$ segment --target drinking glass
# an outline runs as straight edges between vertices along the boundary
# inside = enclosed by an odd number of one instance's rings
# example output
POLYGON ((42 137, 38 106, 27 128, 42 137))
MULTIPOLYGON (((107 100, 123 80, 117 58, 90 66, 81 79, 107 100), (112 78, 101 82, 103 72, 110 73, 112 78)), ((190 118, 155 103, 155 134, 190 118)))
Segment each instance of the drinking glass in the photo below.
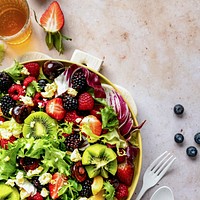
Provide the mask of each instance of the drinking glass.
POLYGON ((20 44, 27 40, 31 34, 31 28, 30 11, 29 6, 26 0, 0 0, 0 39, 4 41, 9 44, 20 44))

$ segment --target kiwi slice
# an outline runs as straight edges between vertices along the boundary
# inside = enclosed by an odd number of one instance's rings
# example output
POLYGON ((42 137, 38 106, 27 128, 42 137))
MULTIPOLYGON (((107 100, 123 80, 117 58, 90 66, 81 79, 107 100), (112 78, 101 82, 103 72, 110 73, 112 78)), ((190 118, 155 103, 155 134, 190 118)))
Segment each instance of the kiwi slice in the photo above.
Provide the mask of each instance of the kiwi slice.
POLYGON ((117 170, 117 162, 116 158, 117 156, 115 152, 110 148, 107 147, 107 146, 100 144, 93 144, 95 145, 90 145, 84 152, 82 158, 82 164, 87 166, 85 166, 85 167, 89 177, 92 178, 100 174, 101 174, 102 177, 107 178, 108 178, 108 173, 110 173, 114 176, 117 170))
POLYGON ((40 138, 48 134, 49 135, 53 134, 53 133, 57 132, 57 122, 46 113, 41 111, 40 111, 30 114, 24 121, 23 132, 23 136, 26 138, 34 137, 35 138, 40 138))
POLYGON ((10 186, 3 183, 0 183, 0 200, 5 200, 3 199, 10 200, 19 200, 20 198, 19 192, 18 192, 17 188, 13 187, 10 186))

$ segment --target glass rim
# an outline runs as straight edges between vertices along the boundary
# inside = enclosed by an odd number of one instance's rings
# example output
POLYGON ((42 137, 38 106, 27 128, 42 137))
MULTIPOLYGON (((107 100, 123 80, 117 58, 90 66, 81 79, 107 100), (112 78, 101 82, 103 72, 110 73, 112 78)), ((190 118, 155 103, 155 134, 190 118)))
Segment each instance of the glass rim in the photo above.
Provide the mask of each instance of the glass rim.
POLYGON ((31 19, 30 18, 30 10, 29 5, 27 1, 28 0, 22 0, 25 2, 27 9, 27 16, 26 21, 24 25, 16 34, 9 36, 1 36, 0 34, 0 39, 4 41, 8 41, 16 38, 21 35, 21 33, 25 31, 25 30, 30 24, 31 19))

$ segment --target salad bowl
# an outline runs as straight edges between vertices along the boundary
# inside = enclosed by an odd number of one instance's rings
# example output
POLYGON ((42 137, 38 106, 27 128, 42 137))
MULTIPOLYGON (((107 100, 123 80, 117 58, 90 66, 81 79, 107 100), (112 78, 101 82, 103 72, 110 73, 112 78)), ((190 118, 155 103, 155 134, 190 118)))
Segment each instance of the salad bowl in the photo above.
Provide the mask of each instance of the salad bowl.
MULTIPOLYGON (((133 166, 131 183, 125 184, 122 180, 122 184, 126 185, 128 189, 126 199, 130 200, 136 188, 140 174, 142 163, 142 144, 140 132, 141 125, 139 125, 136 116, 136 112, 131 98, 127 91, 113 83, 100 73, 92 68, 82 64, 66 60, 46 58, 47 59, 35 59, 20 63, 16 62, 13 66, 3 71, 12 79, 12 85, 5 90, 1 89, 1 116, 4 120, 0 123, 0 132, 5 131, 5 123, 9 123, 13 120, 22 127, 21 132, 15 135, 13 141, 5 134, 1 134, 0 158, 4 160, 5 169, 11 167, 9 172, 2 168, 0 170, 0 183, 9 188, 9 195, 13 195, 12 187, 17 188, 20 194, 18 198, 31 200, 33 196, 38 193, 42 194, 41 190, 34 187, 33 180, 36 176, 40 185, 44 185, 43 199, 117 199, 113 196, 105 188, 105 181, 109 182, 115 189, 114 193, 117 193, 117 188, 121 181, 116 178, 119 165, 128 160, 133 166), (72 133, 68 133, 70 123, 72 123, 71 130, 74 134, 78 129, 82 133, 81 137, 85 139, 81 146, 77 148, 82 154, 77 156, 74 148, 72 151, 70 145, 74 142, 72 138, 68 144, 70 148, 63 150, 60 143, 59 150, 66 153, 67 157, 63 158, 64 162, 60 161, 59 157, 54 159, 54 163, 46 160, 45 161, 38 157, 39 151, 48 151, 38 147, 40 142, 44 145, 50 145, 49 154, 51 160, 57 150, 47 142, 53 140, 58 147, 56 141, 58 136, 54 134, 58 129, 52 128, 51 133, 41 127, 51 125, 59 127, 59 141, 64 141, 72 133), (87 105, 81 103, 81 99, 76 109, 80 109, 75 121, 70 121, 74 116, 71 115, 69 120, 66 120, 66 116, 69 110, 69 104, 60 110, 57 100, 67 101, 66 93, 71 96, 80 98, 83 93, 89 93, 90 97, 83 97, 87 99, 87 105), (109 165, 97 172, 96 168, 86 158, 91 153, 90 157, 99 157, 98 151, 103 149, 107 149, 104 151, 111 151, 108 155, 115 154, 115 157, 108 161, 109 165), (103 128, 97 134, 92 128, 88 131, 88 125, 94 118, 87 118, 92 115, 96 120, 100 114, 101 116, 97 123, 102 122, 106 119, 114 115, 117 122, 116 132, 113 132, 113 127, 103 128), (82 71, 86 80, 87 90, 83 92, 81 86, 74 88, 71 79, 77 71, 82 71), (76 196, 81 189, 82 181, 83 176, 88 177, 91 181, 92 192, 90 196, 76 196), (63 186, 56 194, 52 194, 52 188, 56 169, 60 174, 65 173, 66 177, 62 177, 63 186), (37 161, 37 167, 30 168, 26 169, 24 158, 29 156, 37 161), (17 102, 17 105, 8 111, 7 104, 8 99, 2 101, 3 96, 9 96, 17 102), (63 195, 68 189, 68 181, 72 185, 76 185, 76 189, 70 189, 71 193, 74 190, 75 196, 70 198, 63 195), (50 121, 38 124, 31 117, 39 117, 45 113, 50 121), (84 170, 84 176, 77 175, 73 170, 77 167, 73 164, 81 160, 82 163, 79 169, 84 170), (17 152, 14 164, 19 167, 12 168, 11 158, 10 154, 5 154, 9 151, 13 153, 16 148, 17 152), (42 184, 41 176, 45 174, 51 176, 51 181, 42 184), (112 107, 111 113, 105 117, 102 110, 107 106, 112 107), (98 107, 94 114, 87 106, 90 104, 92 96, 92 105, 98 107), (23 91, 13 88, 14 92, 10 89, 13 85, 22 85, 23 91), (37 98, 36 105, 34 98, 38 93, 43 94, 37 98), (35 70, 28 67, 36 63, 35 70), (37 152, 30 152, 35 148, 40 148, 37 152), (37 69, 39 65, 39 74, 34 75, 37 69), (110 165, 114 165, 114 170, 109 170, 110 165), (97 176, 100 181, 97 180, 96 185, 93 183, 97 176), (39 83, 40 79, 48 81, 39 83), (122 158, 122 161, 118 161, 118 156, 122 158), (70 167, 66 165, 66 161, 70 163, 70 167), (88 150, 93 146, 92 153, 88 150), (34 105, 29 105, 31 99, 34 105), (32 140, 32 145, 26 142, 32 140), (56 162, 60 162, 58 169, 56 162), (16 141, 22 140, 19 145, 16 141), (26 187, 22 184, 27 181, 26 187), (113 139, 115 134, 117 134, 117 138, 113 139), (21 71, 16 73, 16 68, 21 71), (26 104, 25 108, 20 104, 26 104), (77 157, 83 157, 81 159, 77 160, 77 157), (51 136, 47 137, 46 132, 51 136), (99 190, 99 185, 103 185, 99 190), (33 146, 37 143, 37 147, 33 146), (68 168, 68 172, 65 168, 64 167, 68 168), (31 191, 28 191, 28 186, 31 191), (38 90, 38 83, 40 88, 38 90)), ((95 165, 106 164, 100 160, 95 165)), ((71 99, 70 105, 74 103, 71 99)), ((77 79, 82 79, 79 75, 77 79)))

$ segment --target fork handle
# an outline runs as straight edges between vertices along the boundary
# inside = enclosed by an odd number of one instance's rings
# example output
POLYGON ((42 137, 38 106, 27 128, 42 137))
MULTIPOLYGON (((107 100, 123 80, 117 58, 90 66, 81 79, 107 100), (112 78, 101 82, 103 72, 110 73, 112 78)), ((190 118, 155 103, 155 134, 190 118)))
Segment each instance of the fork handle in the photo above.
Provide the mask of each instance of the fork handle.
POLYGON ((144 185, 142 187, 142 188, 139 193, 135 200, 140 200, 145 193, 148 189, 149 188, 144 185))

